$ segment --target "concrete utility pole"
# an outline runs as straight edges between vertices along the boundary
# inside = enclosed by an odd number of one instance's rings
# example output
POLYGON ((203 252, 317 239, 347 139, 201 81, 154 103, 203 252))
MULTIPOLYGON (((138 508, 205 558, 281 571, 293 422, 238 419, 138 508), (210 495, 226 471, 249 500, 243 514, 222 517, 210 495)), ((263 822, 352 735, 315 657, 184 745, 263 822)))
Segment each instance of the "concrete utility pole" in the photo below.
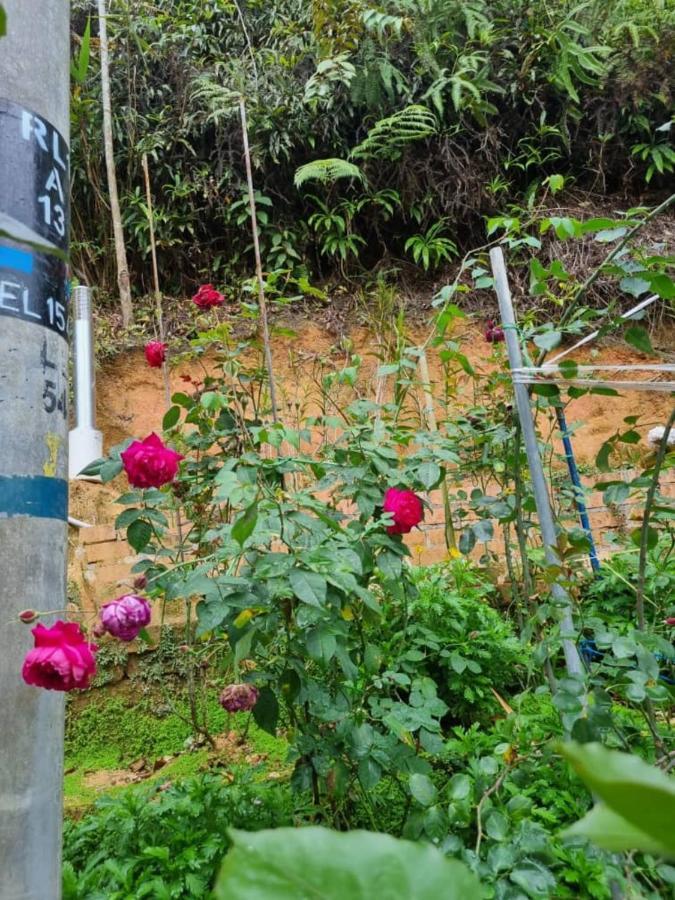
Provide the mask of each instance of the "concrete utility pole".
POLYGON ((5 900, 59 900, 60 889, 64 695, 24 685, 21 675, 22 661, 34 642, 29 627, 18 621, 20 609, 63 610, 66 605, 67 493, 67 316, 66 257, 69 228, 69 0, 2 0, 7 16, 7 35, 0 39, 0 899, 5 900))

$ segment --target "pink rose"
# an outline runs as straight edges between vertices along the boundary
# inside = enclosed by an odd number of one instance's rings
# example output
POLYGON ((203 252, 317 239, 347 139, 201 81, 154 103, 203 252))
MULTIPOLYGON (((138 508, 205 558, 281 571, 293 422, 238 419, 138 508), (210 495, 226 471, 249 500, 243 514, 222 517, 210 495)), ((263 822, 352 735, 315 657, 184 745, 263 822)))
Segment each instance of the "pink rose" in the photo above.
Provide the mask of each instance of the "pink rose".
POLYGON ((147 363, 152 368, 160 368, 165 363, 167 344, 157 341, 150 341, 145 346, 144 350, 147 363))
POLYGON ((232 713, 242 711, 250 711, 255 705, 259 697, 259 689, 253 684, 241 683, 243 684, 232 684, 226 687, 222 692, 219 698, 220 705, 228 712, 232 713))
POLYGON ((147 599, 134 595, 125 595, 102 605, 100 616, 103 628, 111 635, 123 641, 132 641, 138 636, 139 632, 149 624, 151 619, 151 607, 147 599))
POLYGON ((140 488, 159 487, 174 480, 178 470, 178 463, 185 457, 166 446, 154 432, 142 441, 135 441, 120 455, 129 481, 132 486, 140 488))
POLYGON ((214 288, 212 284, 206 284, 201 286, 197 292, 193 297, 193 301, 199 308, 206 309, 213 307, 219 307, 224 303, 225 299, 223 295, 214 288))
POLYGON ((422 501, 413 491, 405 489, 401 490, 394 488, 389 488, 385 494, 382 511, 391 513, 393 517, 393 524, 387 527, 387 533, 392 534, 407 534, 423 520, 423 508, 422 501))
POLYGON ((45 688, 49 690, 68 691, 87 688, 96 671, 95 659, 96 645, 88 643, 78 623, 65 623, 59 620, 50 629, 39 623, 32 631, 35 639, 35 647, 26 656, 22 670, 22 677, 27 684, 45 688))

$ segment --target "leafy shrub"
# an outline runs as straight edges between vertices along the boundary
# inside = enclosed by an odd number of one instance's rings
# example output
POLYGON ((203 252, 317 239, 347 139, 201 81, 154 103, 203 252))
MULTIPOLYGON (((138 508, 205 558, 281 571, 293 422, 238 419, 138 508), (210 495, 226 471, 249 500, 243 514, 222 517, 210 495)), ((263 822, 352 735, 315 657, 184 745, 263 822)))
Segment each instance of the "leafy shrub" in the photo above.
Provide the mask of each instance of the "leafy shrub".
POLYGON ((66 822, 64 838, 64 900, 121 900, 132 897, 165 900, 176 898, 204 898, 208 895, 223 856, 231 845, 227 830, 234 827, 253 831, 293 824, 288 789, 280 785, 258 787, 245 783, 229 785, 215 775, 186 779, 178 785, 128 791, 123 796, 100 799, 92 813, 77 823, 66 822))
POLYGON ((530 652, 516 636, 511 623, 493 608, 489 601, 497 596, 494 586, 468 562, 458 561, 449 565, 415 569, 414 578, 419 594, 407 611, 407 619, 399 620, 390 641, 392 649, 401 647, 399 665, 403 671, 423 673, 435 680, 440 696, 449 708, 447 719, 457 722, 471 722, 478 718, 488 719, 501 710, 492 690, 502 693, 521 690, 530 661, 530 652))

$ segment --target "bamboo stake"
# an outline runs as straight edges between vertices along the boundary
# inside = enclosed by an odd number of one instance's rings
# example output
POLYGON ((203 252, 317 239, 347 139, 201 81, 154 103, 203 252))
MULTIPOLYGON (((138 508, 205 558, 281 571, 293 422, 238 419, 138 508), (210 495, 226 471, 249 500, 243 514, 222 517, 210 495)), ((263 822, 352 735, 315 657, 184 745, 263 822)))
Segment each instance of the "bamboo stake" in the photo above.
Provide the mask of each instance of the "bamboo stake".
POLYGON ((277 400, 271 349, 264 284, 259 238, 251 159, 249 143, 245 99, 240 97, 240 111, 249 198, 257 281, 258 285, 258 292, 264 351, 268 375, 272 417, 275 424, 279 421, 277 400))
MULTIPOLYGON (((154 223, 154 216, 147 154, 143 154, 142 161, 146 192, 147 212, 149 225, 155 301, 159 338, 161 342, 165 344, 165 333, 162 306, 162 296, 159 281, 154 223)), ((162 370, 167 410, 171 407, 171 392, 168 365, 166 359, 162 365, 162 370)))
POLYGON ((121 215, 114 155, 111 98, 110 94, 109 53, 107 30, 107 16, 105 0, 98 0, 98 7, 103 121, 104 152, 107 172, 108 187, 116 255, 118 284, 123 322, 124 327, 128 327, 133 321, 133 309, 131 297, 130 280, 121 215))
MULTIPOLYGON (((435 411, 433 395, 426 351, 422 348, 418 361, 424 398, 424 407, 427 426, 430 431, 437 432, 438 428, 435 411)), ((444 507, 444 533, 446 546, 449 551, 457 551, 456 535, 452 519, 452 512, 446 479, 444 475, 441 485, 441 489, 444 507)))

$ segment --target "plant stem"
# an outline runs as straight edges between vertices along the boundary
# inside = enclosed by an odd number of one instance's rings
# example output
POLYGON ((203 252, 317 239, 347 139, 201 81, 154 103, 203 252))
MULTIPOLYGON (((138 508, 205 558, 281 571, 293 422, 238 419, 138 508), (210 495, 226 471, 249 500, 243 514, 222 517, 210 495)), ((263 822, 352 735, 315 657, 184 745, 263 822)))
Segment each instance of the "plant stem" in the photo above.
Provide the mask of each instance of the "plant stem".
POLYGON ((649 538, 649 524, 651 513, 659 483, 660 472, 668 449, 668 439, 675 423, 675 408, 673 408, 657 452, 651 481, 646 498, 640 537, 640 551, 638 569, 638 581, 636 603, 636 610, 639 630, 645 630, 644 601, 647 557, 649 538))

